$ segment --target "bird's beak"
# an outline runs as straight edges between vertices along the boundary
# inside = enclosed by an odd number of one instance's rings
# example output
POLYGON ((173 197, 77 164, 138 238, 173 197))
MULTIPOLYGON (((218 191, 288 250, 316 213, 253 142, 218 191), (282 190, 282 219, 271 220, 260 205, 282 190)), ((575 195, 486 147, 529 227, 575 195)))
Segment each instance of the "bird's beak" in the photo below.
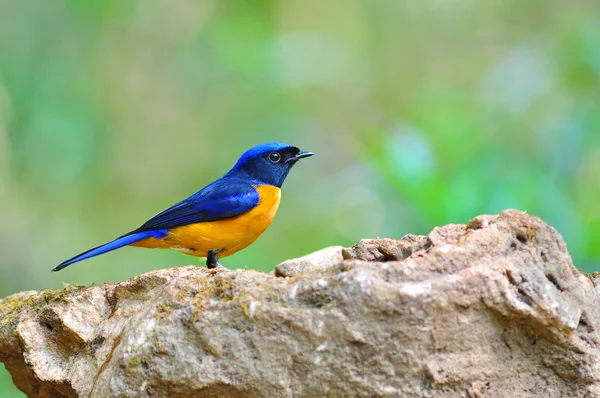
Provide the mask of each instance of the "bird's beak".
POLYGON ((288 162, 292 161, 295 162, 301 159, 312 156, 315 154, 311 152, 300 151, 298 154, 288 160, 288 162))

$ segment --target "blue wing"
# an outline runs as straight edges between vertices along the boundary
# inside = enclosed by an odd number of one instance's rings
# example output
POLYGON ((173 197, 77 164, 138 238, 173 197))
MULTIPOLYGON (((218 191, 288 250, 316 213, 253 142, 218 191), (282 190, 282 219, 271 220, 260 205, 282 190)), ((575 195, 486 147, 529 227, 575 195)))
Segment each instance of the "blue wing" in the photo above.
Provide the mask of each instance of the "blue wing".
POLYGON ((249 211, 258 205, 260 198, 258 192, 250 182, 232 178, 222 178, 210 184, 201 190, 175 205, 164 210, 146 222, 132 233, 173 228, 205 221, 215 221, 237 217, 249 211))

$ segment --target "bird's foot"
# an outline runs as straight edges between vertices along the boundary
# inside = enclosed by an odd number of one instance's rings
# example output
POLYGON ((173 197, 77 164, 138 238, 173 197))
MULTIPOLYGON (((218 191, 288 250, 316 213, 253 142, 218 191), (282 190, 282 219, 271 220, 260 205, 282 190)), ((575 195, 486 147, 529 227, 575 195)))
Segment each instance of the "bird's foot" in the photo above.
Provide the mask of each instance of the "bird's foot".
POLYGON ((218 250, 212 250, 208 252, 206 264, 208 269, 216 269, 214 268, 228 269, 218 262, 218 250))

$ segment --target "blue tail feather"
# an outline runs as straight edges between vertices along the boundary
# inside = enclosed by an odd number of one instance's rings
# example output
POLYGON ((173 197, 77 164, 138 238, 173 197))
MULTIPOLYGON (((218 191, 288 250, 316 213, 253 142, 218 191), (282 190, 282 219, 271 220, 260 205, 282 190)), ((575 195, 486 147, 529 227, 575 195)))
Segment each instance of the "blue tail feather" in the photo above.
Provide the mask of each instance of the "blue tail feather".
POLYGON ((155 237, 157 231, 143 231, 125 235, 110 242, 89 250, 74 257, 60 264, 53 269, 52 272, 59 271, 74 263, 100 255, 131 244, 151 237, 155 237))

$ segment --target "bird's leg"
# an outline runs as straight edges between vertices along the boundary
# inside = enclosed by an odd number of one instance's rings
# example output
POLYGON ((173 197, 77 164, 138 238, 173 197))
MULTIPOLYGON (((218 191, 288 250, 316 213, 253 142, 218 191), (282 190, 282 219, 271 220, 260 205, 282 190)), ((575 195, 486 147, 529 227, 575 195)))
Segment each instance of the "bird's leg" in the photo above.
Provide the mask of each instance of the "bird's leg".
POLYGON ((208 252, 206 264, 208 269, 213 269, 218 267, 221 268, 226 268, 221 264, 219 263, 218 258, 218 250, 212 250, 208 252))

